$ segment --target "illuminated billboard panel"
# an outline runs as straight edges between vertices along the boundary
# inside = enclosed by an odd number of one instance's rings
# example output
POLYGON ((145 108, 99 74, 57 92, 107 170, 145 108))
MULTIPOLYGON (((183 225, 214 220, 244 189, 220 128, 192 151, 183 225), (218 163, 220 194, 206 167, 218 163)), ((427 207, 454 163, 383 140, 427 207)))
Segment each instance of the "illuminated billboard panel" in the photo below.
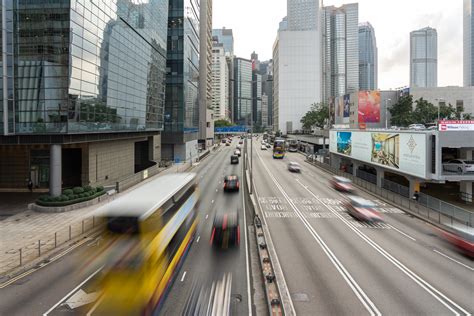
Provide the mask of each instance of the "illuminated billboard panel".
POLYGON ((358 96, 358 123, 380 123, 380 91, 359 91, 358 96))
POLYGON ((414 133, 386 133, 374 132, 344 131, 330 131, 330 152, 341 155, 347 156, 367 163, 373 165, 378 165, 383 167, 423 178, 427 177, 426 166, 426 135, 414 133))

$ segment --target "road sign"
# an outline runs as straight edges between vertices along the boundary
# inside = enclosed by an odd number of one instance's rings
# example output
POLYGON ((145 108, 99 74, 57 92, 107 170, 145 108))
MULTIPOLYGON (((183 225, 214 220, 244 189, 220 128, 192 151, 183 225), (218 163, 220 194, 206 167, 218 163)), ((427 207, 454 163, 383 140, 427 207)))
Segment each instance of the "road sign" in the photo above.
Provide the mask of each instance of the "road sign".
POLYGON ((219 133, 223 134, 228 133, 246 133, 249 127, 241 125, 236 125, 238 126, 217 127, 215 129, 215 133, 219 133))

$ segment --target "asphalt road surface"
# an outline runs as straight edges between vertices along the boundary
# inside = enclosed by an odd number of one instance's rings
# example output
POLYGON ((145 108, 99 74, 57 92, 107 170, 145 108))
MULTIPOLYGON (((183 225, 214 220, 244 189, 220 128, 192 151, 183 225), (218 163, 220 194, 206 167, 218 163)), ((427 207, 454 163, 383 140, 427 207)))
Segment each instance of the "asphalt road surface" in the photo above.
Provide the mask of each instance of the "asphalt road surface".
MULTIPOLYGON (((230 157, 236 148, 237 139, 229 146, 222 146, 191 170, 197 173, 200 191, 199 224, 193 244, 175 278, 160 314, 167 315, 175 315, 181 313, 195 283, 209 285, 218 282, 226 276, 230 282, 231 294, 230 307, 233 315, 248 315, 252 313, 252 301, 251 278, 248 261, 247 229, 245 223, 250 219, 243 215, 248 209, 244 207, 243 190, 233 193, 223 193, 223 180, 225 175, 236 174, 242 179, 242 163, 230 165, 230 157), (214 214, 218 211, 226 211, 232 209, 240 210, 239 222, 241 229, 241 240, 240 247, 224 250, 213 249, 209 242, 214 214)), ((0 315, 63 315, 67 314, 94 315, 96 310, 100 310, 100 302, 96 300, 98 290, 91 285, 92 275, 77 272, 89 247, 95 247, 95 240, 91 240, 52 263, 0 289, 0 315)))
POLYGON ((272 238, 294 308, 298 315, 451 315, 465 315, 474 311, 474 265, 472 260, 460 254, 438 238, 429 225, 406 214, 396 207, 383 203, 376 198, 359 190, 357 194, 378 203, 385 222, 374 224, 360 222, 349 216, 342 205, 346 196, 330 188, 329 181, 331 175, 303 161, 305 157, 298 153, 287 153, 283 160, 273 159, 271 150, 260 150, 260 141, 254 141, 253 176, 258 199, 272 238), (302 168, 302 173, 290 173, 286 167, 290 161, 298 162, 302 168))

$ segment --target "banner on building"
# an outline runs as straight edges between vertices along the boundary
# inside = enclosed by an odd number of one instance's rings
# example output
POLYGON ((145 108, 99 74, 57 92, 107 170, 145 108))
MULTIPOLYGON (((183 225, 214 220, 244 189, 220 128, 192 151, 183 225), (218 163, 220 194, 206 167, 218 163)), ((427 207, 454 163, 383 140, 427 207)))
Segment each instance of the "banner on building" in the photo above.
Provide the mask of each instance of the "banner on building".
POLYGON ((380 91, 359 91, 358 96, 358 123, 380 123, 380 91))
POLYGON ((439 121, 438 127, 440 132, 441 131, 474 131, 474 120, 447 120, 443 121, 439 121))

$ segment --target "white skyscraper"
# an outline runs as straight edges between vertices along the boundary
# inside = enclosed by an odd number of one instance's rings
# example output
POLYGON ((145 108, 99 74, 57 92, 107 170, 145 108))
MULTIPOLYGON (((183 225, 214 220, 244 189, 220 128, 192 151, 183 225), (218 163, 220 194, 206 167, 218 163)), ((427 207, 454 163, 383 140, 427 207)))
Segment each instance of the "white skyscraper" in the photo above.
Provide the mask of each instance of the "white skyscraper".
POLYGON ((213 46, 212 55, 212 107, 214 111, 214 119, 226 119, 230 121, 229 104, 228 86, 229 80, 229 72, 228 65, 226 60, 225 49, 222 43, 214 42, 213 46))
POLYGON ((317 0, 287 0, 288 13, 287 22, 282 21, 273 49, 273 130, 279 130, 284 134, 296 130, 302 130, 301 119, 311 107, 312 103, 319 103, 321 99, 321 59, 320 42, 321 38, 319 22, 319 6, 317 0))
POLYGON ((328 102, 330 97, 337 97, 349 93, 355 92, 359 90, 359 63, 358 6, 357 2, 350 4, 346 4, 340 7, 329 6, 323 8, 321 16, 323 28, 322 31, 322 51, 323 57, 322 61, 323 67, 323 101, 328 102))
POLYGON ((428 27, 410 32, 410 87, 437 87, 437 33, 436 29, 428 27))
POLYGON ((474 21, 473 17, 474 9, 474 0, 464 0, 463 11, 463 68, 464 86, 474 86, 474 21))

